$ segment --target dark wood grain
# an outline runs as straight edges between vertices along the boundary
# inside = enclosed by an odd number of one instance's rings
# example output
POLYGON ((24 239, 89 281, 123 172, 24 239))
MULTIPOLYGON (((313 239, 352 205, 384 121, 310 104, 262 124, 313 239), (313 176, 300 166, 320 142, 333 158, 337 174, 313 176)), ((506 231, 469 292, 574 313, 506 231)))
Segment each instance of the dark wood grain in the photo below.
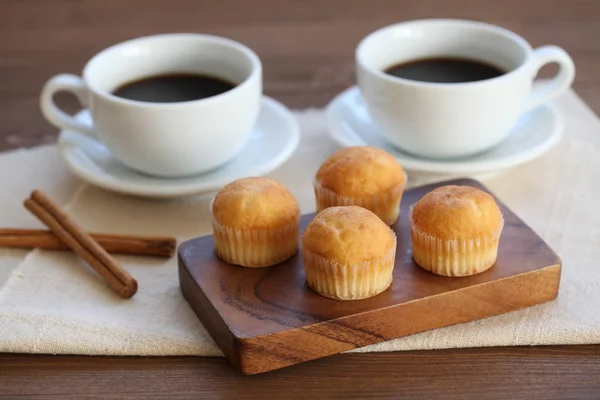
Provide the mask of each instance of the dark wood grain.
MULTIPOLYGON (((460 179, 410 189, 403 194, 398 221, 392 227, 397 237, 397 247, 392 286, 375 297, 357 301, 338 301, 321 296, 307 287, 301 257, 297 255, 271 268, 245 268, 228 264, 216 257, 212 235, 193 239, 179 246, 179 280, 184 296, 230 362, 244 374, 256 374, 300 363, 364 346, 436 328, 470 321, 524 308, 557 298, 562 262, 543 240, 502 203, 498 201, 505 221, 496 264, 485 272, 470 277, 452 278, 435 275, 416 266, 411 258, 408 208, 429 191, 444 185, 468 185, 487 191, 479 182, 469 179, 460 179)), ((315 215, 308 214, 301 217, 301 233, 315 215)))
POLYGON ((589 346, 557 346, 553 347, 531 347, 418 351, 387 353, 348 354, 338 355, 259 375, 244 376, 233 370, 224 358, 165 357, 109 357, 5 355, 0 357, 0 399, 13 399, 19 395, 39 399, 257 399, 392 399, 463 400, 467 399, 490 400, 577 400, 582 399, 597 400, 600 392, 600 351, 591 350, 589 346))
MULTIPOLYGON (((265 65, 265 92, 292 107, 324 106, 338 91, 354 83, 352 51, 362 36, 378 27, 401 20, 429 17, 462 17, 496 23, 520 33, 535 46, 551 43, 564 47, 575 60, 577 71, 574 87, 595 112, 600 111, 600 2, 593 0, 291 0, 261 0, 247 1, 225 0, 130 0, 122 2, 99 0, 1 0, 0 5, 0 150, 54 142, 57 131, 44 121, 38 110, 38 95, 42 84, 52 75, 63 72, 78 73, 87 59, 99 50, 121 40, 154 33, 182 31, 217 33, 242 41, 257 50, 265 65)), ((280 397, 307 398, 311 396, 330 398, 353 395, 358 398, 503 399, 600 399, 600 346, 558 347, 515 348, 406 352, 334 356, 266 374, 250 377, 241 376, 222 359, 190 358, 118 358, 11 355, 0 355, 0 398, 14 398, 17 394, 40 398, 273 398, 280 397)), ((58 96, 60 101, 74 111, 78 107, 73 99, 58 96)))

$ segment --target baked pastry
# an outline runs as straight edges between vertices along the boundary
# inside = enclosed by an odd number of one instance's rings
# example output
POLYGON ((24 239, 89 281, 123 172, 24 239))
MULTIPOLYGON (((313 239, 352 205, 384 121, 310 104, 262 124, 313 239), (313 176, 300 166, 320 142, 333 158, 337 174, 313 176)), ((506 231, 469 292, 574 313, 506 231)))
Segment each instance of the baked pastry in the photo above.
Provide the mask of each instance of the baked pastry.
POLYGON ((479 273, 491 268, 496 261, 500 236, 504 223, 500 209, 492 196, 478 189, 468 186, 442 186, 426 194, 410 209, 409 218, 413 259, 421 267, 435 274, 446 276, 466 276, 479 273))
POLYGON ((391 225, 397 220, 399 212, 399 206, 406 182, 406 175, 401 166, 393 156, 381 149, 367 146, 358 146, 343 149, 335 153, 324 162, 316 174, 314 182, 314 187, 317 205, 317 211, 333 206, 357 205, 372 211, 383 220, 386 224, 391 225))
POLYGON ((288 259, 297 252, 300 214, 299 207, 294 197, 281 183, 265 178, 253 177, 236 180, 224 187, 216 196, 211 205, 215 251, 218 257, 229 263, 249 267, 261 267, 273 265, 288 259))
POLYGON ((307 282, 312 289, 326 297, 342 300, 352 300, 372 297, 386 290, 392 284, 392 272, 394 267, 396 247, 396 236, 386 224, 372 212, 357 206, 343 206, 341 207, 329 207, 319 213, 308 225, 302 237, 301 251, 307 282))

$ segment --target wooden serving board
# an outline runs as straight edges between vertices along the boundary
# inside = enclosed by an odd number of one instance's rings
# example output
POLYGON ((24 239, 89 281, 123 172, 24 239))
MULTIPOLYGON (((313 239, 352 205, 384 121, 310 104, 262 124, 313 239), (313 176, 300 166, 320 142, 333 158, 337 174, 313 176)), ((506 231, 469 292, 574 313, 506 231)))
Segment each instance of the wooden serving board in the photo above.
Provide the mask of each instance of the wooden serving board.
MULTIPOLYGON (((277 266, 253 269, 229 265, 214 256, 212 235, 186 241, 179 248, 179 274, 181 290, 198 317, 231 363, 244 374, 256 374, 327 356, 348 350, 432 329, 497 315, 552 300, 557 296, 561 272, 561 260, 537 234, 499 201, 505 220, 497 264, 487 271, 471 277, 451 278, 433 275, 417 266, 411 259, 409 230, 407 221, 408 207, 437 186, 448 184, 469 185, 488 191, 477 181, 462 179, 407 190, 403 196, 399 221, 392 227, 397 234, 398 242, 393 283, 387 291, 370 299, 351 301, 338 301, 322 297, 306 286, 301 258, 299 254, 277 266)), ((315 214, 307 214, 301 218, 302 231, 315 214)))

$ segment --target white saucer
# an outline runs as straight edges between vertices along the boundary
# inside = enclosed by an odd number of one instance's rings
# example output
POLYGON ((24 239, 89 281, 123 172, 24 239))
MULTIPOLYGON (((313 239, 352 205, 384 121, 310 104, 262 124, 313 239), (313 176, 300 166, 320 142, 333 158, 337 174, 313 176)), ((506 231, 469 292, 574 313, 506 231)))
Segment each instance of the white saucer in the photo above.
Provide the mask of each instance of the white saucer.
POLYGON ((354 86, 341 93, 332 100, 326 110, 330 134, 337 143, 342 146, 370 145, 382 148, 395 156, 405 169, 433 173, 441 173, 459 175, 463 174, 467 175, 487 173, 515 166, 538 157, 550 149, 561 137, 564 124, 560 115, 552 105, 544 105, 528 113, 520 120, 507 139, 492 149, 472 156, 450 160, 439 160, 422 158, 392 147, 380 136, 378 128, 370 118, 360 91, 358 87, 354 86))
MULTIPOLYGON (((214 191, 218 190, 230 182, 241 177, 265 175, 278 167, 290 157, 299 143, 300 135, 298 124, 291 112, 285 106, 271 98, 265 96, 262 100, 259 118, 248 143, 234 159, 218 169, 199 175, 181 178, 159 178, 141 174, 126 167, 114 159, 108 149, 99 142, 67 130, 61 131, 58 143, 63 158, 71 171, 85 181, 105 189, 132 195, 160 198, 171 198, 214 191)), ((90 120, 89 110, 83 110, 75 116, 80 120, 90 120)))

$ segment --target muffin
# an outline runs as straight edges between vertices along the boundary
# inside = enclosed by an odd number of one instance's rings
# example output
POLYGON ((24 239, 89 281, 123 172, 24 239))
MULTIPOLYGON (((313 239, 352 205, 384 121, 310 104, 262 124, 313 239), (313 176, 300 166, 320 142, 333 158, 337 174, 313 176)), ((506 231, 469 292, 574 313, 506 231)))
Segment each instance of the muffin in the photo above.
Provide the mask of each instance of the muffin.
POLYGON ((341 300, 351 300, 362 299, 374 296, 386 290, 392 284, 392 272, 394 267, 396 247, 396 236, 386 224, 372 212, 357 206, 328 207, 318 214, 308 225, 302 237, 301 253, 308 285, 315 291, 325 297, 341 300))
POLYGON ((211 205, 215 252, 218 257, 229 263, 247 267, 264 267, 279 263, 289 258, 297 252, 300 214, 299 207, 294 197, 281 183, 265 178, 253 177, 236 180, 224 187, 216 196, 211 205))
POLYGON ((318 212, 328 207, 337 206, 357 205, 372 211, 383 220, 386 224, 391 225, 397 220, 399 213, 399 206, 406 181, 406 175, 402 168, 394 157, 388 153, 378 148, 366 146, 358 146, 343 149, 330 156, 322 165, 316 174, 314 182, 314 188, 318 212))
POLYGON ((410 209, 409 218, 413 259, 421 267, 435 274, 454 277, 473 275, 484 271, 493 266, 496 261, 500 236, 504 223, 500 209, 492 196, 478 189, 468 186, 442 186, 426 194, 410 209))

